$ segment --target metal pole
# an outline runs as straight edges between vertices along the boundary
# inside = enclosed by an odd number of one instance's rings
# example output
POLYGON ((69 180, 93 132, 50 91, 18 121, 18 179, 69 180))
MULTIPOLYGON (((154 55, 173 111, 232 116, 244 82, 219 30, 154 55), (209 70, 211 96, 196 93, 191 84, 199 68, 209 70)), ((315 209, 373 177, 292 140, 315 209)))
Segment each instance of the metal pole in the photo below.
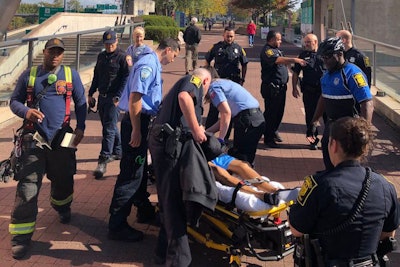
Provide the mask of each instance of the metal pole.
POLYGON ((33 42, 35 41, 29 41, 28 50, 28 68, 32 67, 33 63, 33 48, 34 44, 33 42))
POLYGON ((79 34, 77 35, 76 44, 76 58, 75 63, 76 61, 76 66, 75 66, 77 71, 79 72, 80 70, 80 55, 81 45, 80 47, 81 41, 81 35, 79 34))

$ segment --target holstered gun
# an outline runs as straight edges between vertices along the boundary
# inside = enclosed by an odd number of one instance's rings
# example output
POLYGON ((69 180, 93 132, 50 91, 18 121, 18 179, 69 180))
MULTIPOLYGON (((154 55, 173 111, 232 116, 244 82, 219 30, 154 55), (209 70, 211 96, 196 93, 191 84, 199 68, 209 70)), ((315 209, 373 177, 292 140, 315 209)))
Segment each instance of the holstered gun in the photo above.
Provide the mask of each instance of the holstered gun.
POLYGON ((380 267, 389 267, 390 265, 390 261, 387 255, 385 255, 397 249, 397 240, 392 237, 389 237, 385 239, 380 241, 379 242, 378 247, 376 253, 379 261, 380 267))

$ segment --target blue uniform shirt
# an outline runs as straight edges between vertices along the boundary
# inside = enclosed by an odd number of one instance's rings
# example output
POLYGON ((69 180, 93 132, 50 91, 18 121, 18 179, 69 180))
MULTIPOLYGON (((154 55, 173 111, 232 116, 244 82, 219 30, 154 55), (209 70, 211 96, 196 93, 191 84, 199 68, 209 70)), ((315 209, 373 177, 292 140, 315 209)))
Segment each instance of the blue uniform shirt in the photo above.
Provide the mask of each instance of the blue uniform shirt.
POLYGON ((162 80, 161 75, 162 67, 157 55, 154 51, 152 51, 140 58, 138 62, 135 63, 132 70, 129 75, 128 81, 120 100, 119 107, 120 108, 125 111, 129 111, 129 97, 131 93, 137 92, 142 94, 142 113, 150 115, 155 115, 157 114, 162 97, 162 80))
POLYGON ((342 69, 335 71, 331 73, 327 71, 321 78, 322 96, 325 100, 326 113, 329 118, 334 119, 347 116, 353 116, 355 112, 354 101, 360 103, 364 101, 372 99, 372 95, 369 88, 365 74, 355 65, 350 63, 345 63, 342 69))
POLYGON ((133 65, 144 55, 148 54, 152 52, 152 49, 146 45, 142 45, 137 47, 133 45, 131 45, 127 48, 126 52, 127 56, 127 62, 130 60, 132 61, 132 65, 133 65), (129 58, 130 56, 130 59, 129 58))
POLYGON ((211 84, 208 91, 212 104, 216 107, 222 102, 227 101, 230 108, 232 117, 234 117, 240 112, 247 109, 258 108, 259 106, 259 102, 243 87, 237 83, 230 80, 224 79, 215 79, 211 84))
MULTIPOLYGON (((39 109, 45 116, 41 123, 34 123, 35 128, 47 141, 51 141, 57 132, 62 126, 65 115, 66 104, 65 99, 65 86, 66 80, 63 66, 61 66, 57 74, 57 81, 50 85, 45 94, 41 99, 39 103, 39 109)), ((86 104, 85 91, 79 75, 76 71, 71 69, 73 89, 71 98, 74 102, 77 119, 77 128, 84 130, 85 128, 86 110, 86 104)), ((27 69, 19 78, 16 87, 11 97, 10 108, 17 116, 24 118, 29 108, 25 105, 27 96, 27 87, 30 73, 30 69, 27 69)), ((48 77, 50 73, 39 66, 37 71, 37 75, 34 86, 34 94, 35 96, 41 92, 47 85, 48 77)))

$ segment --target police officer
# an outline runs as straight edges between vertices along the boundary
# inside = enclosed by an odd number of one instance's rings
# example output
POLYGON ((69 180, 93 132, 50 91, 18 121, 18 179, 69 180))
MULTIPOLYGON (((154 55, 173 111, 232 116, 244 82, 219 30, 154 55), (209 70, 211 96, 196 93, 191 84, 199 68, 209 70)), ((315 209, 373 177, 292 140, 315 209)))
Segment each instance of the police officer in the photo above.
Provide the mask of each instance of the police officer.
POLYGON ((365 74, 354 64, 346 62, 344 56, 344 46, 342 40, 337 37, 324 40, 319 46, 317 53, 322 59, 327 70, 321 78, 321 86, 322 94, 319 99, 316 110, 309 126, 308 133, 310 135, 308 138, 310 142, 315 142, 316 130, 317 122, 325 111, 327 119, 322 140, 322 146, 323 158, 326 169, 331 169, 333 166, 329 158, 328 150, 329 132, 329 127, 330 123, 344 116, 363 116, 368 122, 372 122, 373 108, 374 110, 372 97, 365 74), (355 104, 360 103, 361 112, 359 113, 355 104))
POLYGON ((264 133, 264 144, 271 148, 275 148, 279 147, 275 141, 281 142, 282 141, 278 133, 278 129, 283 117, 286 99, 286 94, 288 78, 288 73, 287 64, 297 63, 304 67, 307 63, 304 59, 284 57, 282 52, 279 48, 282 42, 282 38, 281 33, 272 30, 267 33, 267 42, 260 53, 261 71, 261 77, 262 81, 261 88, 261 93, 264 100, 265 109, 264 116, 266 125, 264 133))
POLYGON ((16 259, 22 259, 27 253, 35 227, 38 210, 38 197, 44 175, 45 173, 51 182, 50 202, 53 208, 58 212, 61 223, 68 223, 71 218, 71 203, 73 199, 73 176, 76 171, 76 158, 75 154, 76 148, 84 136, 86 113, 86 104, 85 91, 78 73, 68 67, 61 65, 64 54, 64 42, 56 37, 47 41, 43 51, 44 59, 42 65, 28 69, 19 77, 16 87, 11 97, 10 107, 14 114, 24 119, 24 123, 20 130, 18 141, 19 145, 14 148, 21 153, 19 159, 20 167, 15 175, 18 184, 14 207, 11 216, 11 222, 8 228, 11 234, 12 256, 16 259), (70 107, 71 97, 74 101, 77 124, 74 132, 70 126, 70 107), (60 147, 61 142, 64 138, 66 132, 72 132, 76 135, 71 146, 60 147))
POLYGON ((186 75, 190 73, 188 72, 195 69, 197 65, 198 57, 198 45, 201 40, 201 33, 199 29, 196 25, 198 21, 197 17, 192 17, 190 23, 190 24, 185 30, 183 36, 183 38, 185 42, 185 65, 186 75))
POLYGON ((347 61, 356 65, 363 71, 367 78, 368 84, 371 88, 371 67, 369 57, 368 57, 362 52, 353 46, 352 35, 349 31, 345 30, 341 30, 336 33, 336 37, 340 37, 341 38, 345 48, 344 55, 344 56, 347 61))
POLYGON ((93 173, 96 179, 101 179, 106 171, 107 163, 121 158, 121 140, 119 130, 117 126, 119 114, 117 106, 122 92, 125 86, 129 71, 125 53, 122 49, 118 48, 118 41, 115 31, 109 30, 103 33, 103 42, 105 50, 98 55, 97 62, 94 70, 94 74, 91 86, 89 90, 88 97, 89 104, 95 102, 93 95, 97 90, 99 91, 98 102, 98 109, 102 126, 102 144, 97 166, 93 173))
POLYGON ((186 210, 196 213, 198 205, 204 206, 210 209, 214 209, 217 201, 217 188, 206 159, 199 144, 207 140, 204 128, 201 124, 203 91, 206 92, 211 81, 211 74, 204 68, 195 69, 192 75, 187 75, 179 79, 164 98, 162 106, 153 124, 149 139, 149 146, 152 157, 155 175, 160 212, 161 226, 157 244, 156 255, 160 263, 167 261, 165 266, 189 266, 191 262, 191 254, 186 229, 192 218, 186 214, 186 210), (193 204, 190 209, 184 204, 193 204))
POLYGON ((259 102, 243 87, 239 84, 227 79, 214 79, 209 88, 206 97, 218 110, 220 117, 216 123, 206 130, 213 133, 219 131, 219 138, 222 143, 229 127, 232 118, 234 125, 234 135, 233 146, 229 154, 241 160, 246 161, 252 164, 254 160, 258 143, 264 131, 265 124, 262 112, 259 107, 259 102))
MULTIPOLYGON (((205 57, 207 65, 211 65, 211 63, 214 59, 214 66, 220 78, 224 78, 229 79, 242 85, 244 84, 247 70, 248 59, 244 50, 239 44, 235 42, 235 32, 234 28, 230 27, 226 27, 224 30, 223 37, 224 40, 217 43, 213 45, 211 49, 206 53, 205 57), (240 70, 239 64, 242 68, 240 70)), ((210 127, 218 120, 218 111, 214 106, 210 105, 209 113, 208 113, 205 125, 206 129, 210 127)), ((225 139, 229 138, 229 130, 225 139)))
MULTIPOLYGON (((372 142, 372 132, 369 124, 364 118, 342 117, 331 124, 328 149, 332 162, 335 167, 331 170, 322 172, 306 177, 298 197, 296 204, 291 207, 289 217, 291 230, 294 236, 300 237, 308 233, 310 239, 318 239, 322 253, 321 258, 323 266, 379 266, 376 255, 378 242, 394 236, 395 232, 399 225, 399 207, 395 187, 381 175, 360 165, 360 160, 368 154, 369 146, 372 142)), ((310 266, 317 266, 315 262, 310 266)))
POLYGON ((162 66, 171 63, 178 54, 180 49, 178 42, 174 39, 169 38, 162 40, 156 50, 144 55, 135 63, 129 76, 126 88, 123 92, 119 106, 125 113, 121 122, 122 157, 120 164, 120 172, 117 178, 109 211, 110 213, 108 238, 114 240, 118 240, 134 242, 143 239, 143 232, 137 230, 133 228, 128 224, 127 219, 131 211, 132 204, 138 207, 137 214, 137 221, 140 223, 148 222, 154 218, 154 208, 149 201, 146 189, 148 176, 144 175, 147 157, 147 140, 148 128, 151 117, 155 115, 158 111, 162 96, 162 85, 161 72, 162 66))
MULTIPOLYGON (((307 129, 308 129, 316 108, 321 92, 320 79, 323 73, 323 62, 317 55, 318 43, 318 39, 316 35, 312 34, 308 34, 303 38, 304 45, 304 49, 298 57, 307 61, 308 65, 302 66, 297 63, 293 66, 292 83, 293 88, 292 95, 296 98, 300 97, 300 93, 298 89, 298 84, 300 80, 300 85, 305 112, 305 118, 307 129), (302 76, 301 80, 298 75, 302 72, 302 76)), ((317 150, 318 139, 317 142, 310 143, 310 150, 317 150)), ((315 135, 318 135, 317 131, 315 135)), ((310 135, 308 132, 306 135, 310 135)))

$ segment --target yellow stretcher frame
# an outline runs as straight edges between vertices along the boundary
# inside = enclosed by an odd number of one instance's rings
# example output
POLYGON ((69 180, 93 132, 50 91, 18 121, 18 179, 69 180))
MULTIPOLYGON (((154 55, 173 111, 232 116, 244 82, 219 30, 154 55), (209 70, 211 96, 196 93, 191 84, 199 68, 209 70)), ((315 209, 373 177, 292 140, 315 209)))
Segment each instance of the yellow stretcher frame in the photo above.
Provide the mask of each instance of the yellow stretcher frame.
MULTIPOLYGON (((187 228, 188 234, 194 238, 199 243, 204 245, 209 248, 225 252, 229 255, 229 262, 230 266, 241 266, 241 254, 240 250, 231 244, 217 243, 210 238, 211 234, 207 233, 203 234, 189 226, 187 228)), ((241 214, 228 210, 222 205, 217 205, 215 209, 221 214, 228 216, 232 219, 239 221, 242 215, 248 216, 252 218, 263 217, 268 217, 276 219, 279 219, 280 213, 287 210, 290 206, 294 204, 294 200, 289 202, 280 204, 279 206, 275 206, 268 210, 257 211, 253 212, 246 212, 241 214)), ((208 221, 214 226, 227 238, 232 239, 234 233, 229 229, 229 225, 221 220, 213 216, 212 213, 202 212, 202 218, 208 221)), ((262 261, 279 260, 285 256, 294 252, 294 245, 290 244, 291 247, 287 247, 287 251, 280 256, 268 257, 262 257, 255 253, 255 252, 250 246, 250 242, 248 239, 248 245, 250 250, 253 254, 255 256, 262 261)))

